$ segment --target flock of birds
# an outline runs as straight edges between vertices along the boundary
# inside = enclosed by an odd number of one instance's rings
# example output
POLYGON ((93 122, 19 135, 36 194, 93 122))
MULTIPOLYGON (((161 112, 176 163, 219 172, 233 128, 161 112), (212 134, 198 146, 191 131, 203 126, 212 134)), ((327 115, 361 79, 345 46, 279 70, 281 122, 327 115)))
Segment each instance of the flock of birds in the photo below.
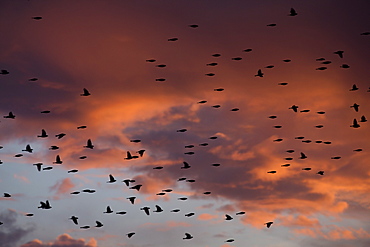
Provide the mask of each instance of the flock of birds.
MULTIPOLYGON (((92 227, 100 228, 105 225, 100 221, 96 220, 94 226, 88 225, 79 226, 79 216, 73 215, 68 219, 75 225, 82 229, 88 229, 92 227)), ((135 179, 128 178, 121 181, 130 189, 139 192, 141 188, 146 185, 136 183, 135 179)), ((133 160, 142 158, 146 150, 142 149, 133 153, 127 150, 125 160, 133 160)), ((160 213, 164 211, 160 205, 155 205, 154 210, 147 205, 139 209, 149 216, 152 213, 160 213)), ((359 128, 361 124, 367 122, 366 116, 362 115, 357 119, 353 119, 352 124, 348 127, 359 128)), ((315 70, 326 70, 331 61, 321 57, 315 60, 322 64, 315 70)), ((46 166, 41 162, 33 164, 39 172, 52 170, 55 166, 46 166)), ((109 214, 126 215, 127 211, 113 211, 111 206, 107 206, 103 214, 109 214)), ((47 210, 52 209, 51 203, 48 200, 44 201, 40 201, 39 209, 47 210)), ((256 71, 255 77, 264 77, 264 69, 272 69, 275 65, 269 65, 256 71)), ((307 109, 300 110, 298 105, 293 105, 286 110, 291 110, 297 113, 303 113, 311 111, 307 109)), ((85 189, 81 191, 74 191, 69 194, 75 195, 82 193, 96 193, 95 189, 85 189)), ((16 119, 16 115, 11 111, 2 117, 10 121, 16 119)), ((90 138, 82 148, 90 149, 94 149, 95 146, 90 138)), ((117 178, 113 175, 109 173, 107 183, 112 184, 118 182, 117 178)), ((46 130, 43 128, 37 138, 48 138, 49 136, 46 130)), ((22 152, 33 153, 33 149, 30 144, 26 144, 22 152)), ((62 165, 63 161, 60 155, 56 155, 54 165, 62 165)), ((164 189, 155 195, 162 196, 172 192, 172 189, 164 189)), ((92 96, 88 89, 84 88, 80 96, 85 97, 92 96)), ((344 59, 344 51, 339 50, 332 53, 336 55, 341 59, 344 59)), ((306 143, 310 143, 313 141, 299 135, 296 139, 306 143)), ((185 231, 183 240, 189 240, 194 237, 191 233, 185 231)), ((133 206, 135 203, 136 196, 131 196, 126 198, 133 206)), ((191 165, 185 160, 181 169, 191 169, 191 165)), ((291 8, 288 16, 293 17, 298 15, 295 9, 291 8)), ((359 104, 355 103, 350 106, 355 112, 359 112, 359 104)), ((177 180, 191 183, 196 181, 193 179, 189 179, 182 177, 177 180)), ((225 214, 224 221, 230 221, 234 218, 229 214, 225 214)), ((308 158, 304 152, 300 152, 299 159, 303 160, 308 158)), ((349 91, 353 92, 359 90, 356 84, 353 84, 349 91)), ((66 133, 60 133, 54 136, 58 139, 64 138, 66 133)), ((211 67, 217 66, 218 62, 210 62, 205 65, 211 67)), ((11 72, 3 68, 0 73, 2 75, 7 75, 11 72)), ((314 143, 331 144, 331 141, 324 141, 318 140, 314 143)), ((59 146, 53 145, 48 149, 54 151, 59 149, 59 146)), ((7 192, 3 192, 3 197, 7 198, 11 198, 11 194, 7 192)), ((268 228, 272 227, 273 221, 263 223, 268 228)), ((175 42, 179 40, 176 36, 167 40, 170 42, 175 42)), ((134 237, 135 232, 133 231, 126 234, 128 238, 134 237)), ((345 69, 351 68, 348 64, 343 63, 340 67, 345 69)), ((155 63, 156 59, 152 58, 145 61, 148 63, 155 63)), ((319 169, 316 174, 323 176, 325 171, 319 169)), ((166 81, 166 78, 156 78, 155 81, 162 82, 166 81)), ((194 216, 196 212, 190 212, 184 215, 190 217, 194 216)), ((225 88, 215 88, 214 92, 222 92, 225 88)), ((79 169, 71 169, 67 173, 77 173, 79 169)), ((161 68, 165 68, 166 64, 157 64, 156 67, 161 68)), ((199 104, 206 104, 208 100, 203 100, 196 102, 199 104)), ((276 170, 265 171, 270 174, 274 174, 279 171, 276 170)), ((243 215, 247 212, 242 211, 234 213, 236 215, 243 215)), ((186 145, 185 149, 191 149, 195 147, 194 145, 186 145)), ((198 28, 198 24, 191 24, 189 28, 198 28)), ((230 59, 237 61, 242 59, 242 57, 234 57, 230 59)), ((175 214, 181 210, 177 208, 170 211, 175 214)), ((160 170, 164 168, 163 166, 157 166, 152 169, 160 170)), ((222 55, 216 52, 212 57, 217 58, 222 55)), ((130 142, 137 143, 141 143, 140 139, 135 139, 130 142)), ((277 118, 274 114, 267 117, 273 120, 277 118)), ((272 141, 275 142, 282 142, 283 138, 279 138, 272 141)), ((188 130, 183 128, 176 131, 182 133, 188 130)), ((210 77, 215 76, 214 72, 205 74, 210 77)), ((230 243, 234 241, 232 237, 224 242, 230 243)), ((267 25, 269 27, 276 27, 275 22, 267 25)), ((296 151, 290 148, 286 153, 293 153, 296 151)), ((183 153, 187 155, 194 155, 193 151, 183 153)), ((312 167, 305 167, 301 170, 309 171, 312 167)), ((187 197, 181 197, 177 199, 184 201, 188 199, 187 197)), ((33 82, 38 80, 38 78, 30 78, 29 81, 33 82)), ((35 20, 42 20, 42 17, 31 17, 35 20)), ((48 114, 52 112, 47 110, 40 113, 44 114, 48 114)), ((30 217, 34 216, 33 212, 24 215, 30 217)), ((205 191, 203 195, 210 195, 211 191, 205 191)), ((284 82, 278 84, 285 87, 288 83, 284 82)), ((77 129, 84 129, 88 126, 78 126, 77 129)), ((218 138, 217 136, 212 136, 208 139, 213 140, 218 138)), ((283 62, 290 63, 291 59, 284 59, 283 62)), ((316 124, 315 128, 321 128, 325 126, 316 124)), ((242 52, 252 52, 252 49, 246 49, 242 52)), ((210 145, 205 142, 198 145, 203 146, 210 145)), ((289 163, 280 166, 283 167, 290 167, 289 163)), ((370 32, 365 32, 360 35, 370 35, 370 32)), ((213 105, 212 108, 219 108, 221 105, 213 105)), ((361 147, 352 151, 361 152, 361 147)), ((88 156, 80 156, 79 159, 86 159, 88 156)), ((340 159, 340 156, 335 156, 330 159, 340 159)), ((282 127, 281 125, 272 126, 278 129, 282 127)), ((234 108, 230 111, 239 111, 239 108, 234 108)), ((14 157, 21 157, 24 155, 20 153, 14 157)), ((324 110, 316 113, 319 114, 325 114, 324 110)), ((292 156, 284 159, 287 160, 293 160, 292 156)), ((216 167, 221 164, 211 164, 216 167)), ((0 222, 0 225, 8 223, 6 222, 0 222)), ((0 159, 0 164, 4 163, 0 159)), ((370 92, 370 88, 366 91, 370 92)), ((0 146, 0 149, 4 147, 0 146)))

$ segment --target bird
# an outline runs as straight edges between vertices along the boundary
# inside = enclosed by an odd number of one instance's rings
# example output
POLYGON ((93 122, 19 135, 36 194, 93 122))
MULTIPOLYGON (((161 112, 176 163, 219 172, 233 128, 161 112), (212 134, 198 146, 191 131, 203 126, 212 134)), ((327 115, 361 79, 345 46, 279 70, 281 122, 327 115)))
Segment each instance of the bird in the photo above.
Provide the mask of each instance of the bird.
POLYGON ((339 50, 332 53, 336 54, 341 58, 343 58, 343 55, 344 51, 339 50))
POLYGON ((253 50, 250 48, 243 50, 243 52, 251 52, 253 50))
POLYGON ((268 118, 272 119, 276 119, 278 117, 274 115, 269 116, 268 118))
POLYGON ((317 58, 316 61, 324 61, 326 59, 322 57, 321 58, 317 58))
POLYGON ((342 158, 339 156, 333 156, 335 157, 331 157, 331 159, 337 159, 335 160, 340 159, 342 158))
POLYGON ((152 62, 150 63, 157 61, 154 59, 147 59, 146 62, 152 62))
POLYGON ((281 167, 289 167, 291 165, 289 164, 285 164, 281 165, 281 167))
POLYGON ((354 109, 357 113, 359 110, 359 106, 361 106, 356 103, 355 103, 351 106, 349 107, 354 108, 354 109))
POLYGON ((233 217, 229 216, 231 215, 225 214, 225 220, 229 220, 228 221, 233 219, 233 217))
POLYGON ((41 171, 41 166, 44 164, 42 163, 36 163, 32 165, 36 166, 38 171, 41 171))
POLYGON ((113 213, 113 212, 110 206, 107 206, 106 211, 102 213, 107 213, 108 214, 113 213))
POLYGON ((289 16, 296 16, 297 14, 296 10, 293 8, 292 9, 291 7, 289 16))
POLYGON ((88 157, 86 156, 80 156, 79 159, 86 159, 88 157))
POLYGON ((280 82, 282 83, 278 83, 278 85, 281 85, 284 86, 289 84, 286 82, 280 82))
POLYGON ((74 216, 71 216, 71 218, 68 218, 72 220, 75 225, 78 225, 78 217, 74 216))
POLYGON ((95 227, 99 228, 103 226, 103 225, 100 221, 96 221, 96 223, 95 227))
POLYGON ((146 213, 146 215, 150 215, 150 210, 149 212, 150 207, 145 206, 145 207, 139 209, 142 210, 146 213))
POLYGON ((75 192, 72 192, 69 194, 73 194, 76 195, 81 193, 78 191, 73 191, 75 192))
POLYGON ((191 212, 186 214, 183 216, 190 217, 195 215, 195 213, 193 212, 191 212))
POLYGON ((22 154, 18 154, 14 155, 14 157, 22 157, 24 155, 22 154))
POLYGON ((168 65, 162 64, 158 64, 160 65, 156 65, 156 67, 163 68, 164 68, 168 65))
POLYGON ((174 37, 175 38, 169 38, 168 41, 173 41, 171 42, 175 41, 178 41, 178 38, 174 37))
POLYGON ((61 133, 56 135, 55 136, 59 139, 63 138, 66 134, 65 133, 61 133))
POLYGON ((82 96, 90 96, 91 95, 89 91, 85 88, 83 88, 83 93, 79 95, 82 96))
POLYGON ((360 148, 354 150, 352 151, 359 152, 363 151, 364 150, 360 148))
POLYGON ((345 68, 346 69, 351 67, 347 64, 343 64, 339 67, 341 68, 345 68))
POLYGON ((273 140, 273 142, 280 142, 284 140, 282 138, 278 138, 278 139, 273 140))
POLYGON ((45 209, 49 209, 53 208, 51 207, 49 202, 47 199, 46 202, 44 202, 40 201, 40 205, 41 204, 38 208, 45 209))
POLYGON ((353 120, 353 124, 349 126, 355 128, 359 128, 360 126, 357 121, 356 119, 353 120))
POLYGON ((203 104, 207 102, 206 100, 204 100, 196 102, 199 104, 203 104))
POLYGON ((44 110, 46 111, 41 111, 40 113, 46 114, 52 112, 48 110, 44 110))
POLYGON ((159 81, 162 82, 167 80, 164 78, 156 78, 155 81, 159 81))
POLYGON ((35 16, 37 17, 32 17, 32 19, 37 20, 41 20, 43 18, 39 16, 35 16))
POLYGON ((54 168, 50 166, 48 167, 44 167, 43 170, 52 170, 54 168))
POLYGON ((244 215, 246 213, 243 211, 239 211, 241 212, 237 212, 236 215, 244 215))
POLYGON ((183 154, 189 155, 193 155, 195 153, 193 152, 186 152, 183 154))
POLYGON ((181 129, 177 130, 177 132, 186 132, 188 130, 186 129, 181 129))
POLYGON ((82 192, 91 193, 97 192, 95 190, 89 189, 85 189, 83 190, 82 191, 82 192))
POLYGON ((161 191, 166 192, 172 192, 174 190, 170 189, 164 189, 161 191))
POLYGON ((242 57, 235 57, 231 58, 231 60, 239 61, 242 60, 242 57))
POLYGON ((363 114, 360 119, 360 122, 367 122, 367 120, 365 116, 363 114))
POLYGON ((196 24, 192 24, 187 26, 189 26, 189 27, 193 28, 197 28, 200 27, 196 24))
POLYGON ((299 106, 293 105, 288 109, 292 109, 295 113, 296 111, 297 113, 298 107, 299 106))
POLYGON ((127 185, 125 186, 130 186, 130 183, 135 182, 135 180, 130 179, 126 179, 121 182, 123 182, 127 185))
POLYGON ((333 62, 329 61, 325 61, 321 62, 321 64, 331 64, 333 62))
POLYGON ((129 160, 134 159, 140 157, 138 156, 132 156, 130 152, 128 150, 127 153, 125 154, 127 154, 126 158, 123 159, 129 160))
POLYGON ((359 35, 370 35, 370 32, 364 32, 359 35))
POLYGON ((322 175, 324 175, 324 171, 318 171, 317 174, 322 175))
POLYGON ((274 222, 266 222, 265 224, 267 228, 270 228, 273 223, 274 222))
POLYGON ((214 62, 206 64, 206 66, 215 66, 219 64, 217 63, 214 62))
POLYGON ((140 150, 136 152, 138 153, 140 157, 142 157, 145 151, 146 150, 140 150))
POLYGON ((4 116, 4 118, 15 119, 15 114, 14 116, 13 112, 9 112, 7 116, 4 116))
POLYGON ((116 214, 120 215, 124 215, 128 212, 122 211, 118 212, 116 212, 116 214))
POLYGON ((237 108, 234 108, 229 111, 239 111, 241 109, 237 108))
POLYGON ((131 232, 126 234, 128 238, 131 238, 135 233, 136 232, 131 232))
POLYGON ((185 233, 185 237, 182 239, 187 240, 191 239, 194 237, 189 233, 185 233))
POLYGON ((210 144, 206 143, 200 143, 199 146, 208 146, 210 144))
POLYGON ((306 170, 307 171, 311 170, 311 168, 302 168, 302 170, 306 170))
POLYGON ((229 239, 224 242, 234 242, 236 240, 232 239, 229 239))
POLYGON ((29 144, 27 144, 25 149, 21 151, 25 151, 31 153, 33 152, 33 150, 29 144))
POLYGON ((257 72, 258 73, 254 76, 257 77, 263 77, 264 74, 260 68, 257 72))
POLYGON ((326 67, 320 67, 316 68, 316 70, 326 70, 328 68, 326 67))
POLYGON ((135 190, 140 191, 140 188, 143 186, 140 184, 133 186, 128 189, 137 189, 135 190))
POLYGON ((302 151, 300 154, 300 159, 306 159, 307 157, 302 151))
POLYGON ((116 179, 112 176, 114 175, 109 174, 109 181, 106 182, 108 183, 112 183, 116 182, 116 179))
POLYGON ((191 148, 196 147, 194 145, 190 144, 191 145, 186 145, 185 148, 191 148))
POLYGON ((174 209, 169 212, 175 212, 175 213, 180 211, 180 209, 174 209))
POLYGON ((181 197, 177 199, 180 200, 184 201, 188 199, 187 197, 181 197))
POLYGON ((162 212, 163 212, 163 210, 159 205, 155 205, 156 209, 156 210, 152 212, 159 212, 157 213, 162 212))
POLYGON ((269 66, 265 66, 265 68, 269 68, 268 69, 276 67, 273 65, 267 65, 269 66))
POLYGON ((302 110, 299 112, 305 113, 306 112, 310 112, 310 110, 306 109, 307 110, 302 110))
POLYGON ((55 150, 59 149, 59 147, 54 145, 50 147, 49 150, 55 150))
POLYGON ((88 127, 84 125, 83 125, 82 126, 78 126, 77 129, 84 129, 88 127))
POLYGON ((220 108, 222 106, 220 105, 213 105, 212 107, 216 108, 220 108))
POLYGON ((212 55, 214 57, 220 57, 222 55, 217 53, 212 55))
POLYGON ((211 139, 213 140, 219 138, 216 136, 212 136, 208 138, 211 139))
POLYGON ((48 136, 45 130, 43 128, 41 131, 41 135, 36 136, 38 137, 43 138, 49 137, 48 136))
POLYGON ((353 84, 351 89, 348 91, 355 91, 359 89, 356 85, 357 84, 353 84))
POLYGON ((318 111, 317 114, 321 114, 321 115, 326 113, 323 111, 318 111))
POLYGON ((4 69, 3 68, 0 72, 0 74, 5 75, 9 74, 9 71, 4 69))
POLYGON ((10 198, 11 196, 12 195, 8 193, 4 193, 4 197, 6 198, 10 198))
POLYGON ((273 174, 277 173, 277 172, 273 170, 271 171, 266 172, 269 173, 273 174))
POLYGON ((158 170, 165 168, 162 166, 157 166, 155 167, 152 168, 158 170))
POLYGON ((56 161, 52 163, 55 164, 62 164, 63 162, 58 154, 56 157, 56 161))
POLYGON ((185 181, 187 182, 191 182, 192 183, 196 181, 193 179, 189 179, 185 181))
POLYGON ((284 59, 283 62, 287 62, 285 63, 291 62, 291 59, 284 59))
POLYGON ((267 24, 267 26, 272 27, 276 26, 278 24, 272 23, 271 24, 267 24))
POLYGON ((213 73, 208 73, 204 75, 209 76, 211 77, 216 75, 213 73))
POLYGON ((224 89, 222 88, 218 88, 214 89, 214 91, 224 91, 224 89))
POLYGON ((184 161, 183 164, 184 165, 181 167, 179 168, 183 169, 187 169, 191 167, 188 163, 184 161))
POLYGON ((91 227, 87 225, 84 226, 81 226, 80 229, 89 229, 91 227))
POLYGON ((26 216, 31 217, 35 214, 31 213, 27 213, 27 214, 24 215, 26 216))
POLYGON ((202 194, 208 195, 212 193, 209 191, 207 191, 202 194))
POLYGON ((94 144, 93 146, 91 139, 88 139, 87 141, 87 145, 82 147, 92 149, 94 148, 94 144))
POLYGON ((28 79, 28 81, 37 81, 39 79, 37 78, 32 78, 28 79))

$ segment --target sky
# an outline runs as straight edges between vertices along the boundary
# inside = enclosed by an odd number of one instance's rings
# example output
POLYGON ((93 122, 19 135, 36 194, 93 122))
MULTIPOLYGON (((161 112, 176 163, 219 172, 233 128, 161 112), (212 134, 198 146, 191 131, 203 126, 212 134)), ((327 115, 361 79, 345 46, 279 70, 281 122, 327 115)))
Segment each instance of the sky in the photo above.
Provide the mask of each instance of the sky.
POLYGON ((369 141, 370 93, 369 73, 370 55, 370 22, 368 16, 370 5, 367 1, 328 0, 324 1, 190 0, 151 0, 9 1, 2 0, 0 11, 0 223, 0 247, 167 247, 178 246, 227 247, 370 246, 370 145, 369 141), (25 151, 28 144, 33 149, 32 153, 25 151), (149 216, 143 211, 144 207, 149 207, 149 216), (39 137, 44 129, 48 137, 39 137), (63 164, 55 164, 58 155, 63 164), (134 205, 129 201, 128 197, 135 197, 134 205), (48 201, 50 209, 41 207, 48 201), (140 191, 131 187, 141 184, 140 191), (89 139, 94 148, 87 148, 89 139), (77 216, 77 225, 70 219, 77 216), (130 180, 128 187, 122 180, 130 180), (42 163, 38 172, 36 163, 42 163), (141 157, 138 150, 145 150, 141 157))

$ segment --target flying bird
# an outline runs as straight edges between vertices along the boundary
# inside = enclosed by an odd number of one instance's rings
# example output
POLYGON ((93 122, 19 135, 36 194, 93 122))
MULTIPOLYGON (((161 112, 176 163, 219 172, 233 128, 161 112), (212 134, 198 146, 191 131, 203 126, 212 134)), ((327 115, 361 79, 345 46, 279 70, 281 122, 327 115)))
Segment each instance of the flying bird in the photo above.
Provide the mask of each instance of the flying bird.
POLYGON ((324 175, 324 171, 318 171, 317 174, 322 175, 324 175))
POLYGON ((257 77, 263 77, 264 74, 260 68, 257 72, 258 73, 254 76, 257 77))
POLYGON ((107 206, 106 211, 102 213, 107 213, 108 214, 113 213, 113 212, 110 206, 107 206))
POLYGON ((96 223, 95 227, 99 228, 103 226, 103 225, 100 221, 96 221, 96 223))
POLYGON ((307 157, 302 151, 300 154, 300 159, 306 159, 307 157))
POLYGON ((79 95, 82 96, 90 96, 91 95, 89 91, 85 88, 83 88, 83 93, 79 95))
POLYGON ((348 91, 355 91, 359 89, 356 84, 353 84, 351 89, 348 91))
POLYGON ((189 233, 185 233, 185 237, 182 239, 187 240, 191 239, 194 237, 189 233))
POLYGON ((38 171, 41 171, 41 166, 44 164, 42 163, 36 163, 32 165, 36 166, 38 171))
POLYGON ((298 107, 299 106, 293 105, 288 109, 292 109, 295 113, 296 111, 297 113, 298 107))
POLYGON ((184 161, 183 164, 184 165, 181 167, 179 168, 183 169, 187 169, 191 167, 188 163, 184 161))
POLYGON ((359 128, 360 126, 357 121, 356 119, 353 120, 353 124, 349 126, 355 128, 359 128))
POLYGON ((123 159, 129 160, 134 159, 140 157, 138 156, 134 155, 136 156, 131 155, 131 154, 128 150, 127 152, 126 155, 127 153, 126 158, 123 159))
POLYGON ((25 151, 31 153, 33 152, 33 150, 29 144, 27 144, 25 149, 21 151, 25 151))
POLYGON ((229 216, 231 215, 225 214, 225 220, 227 220, 228 221, 233 219, 233 217, 229 216))
POLYGON ((137 189, 135 190, 140 191, 140 188, 143 186, 140 184, 133 186, 128 189, 137 189))
POLYGON ((45 209, 49 209, 53 208, 51 207, 49 202, 47 199, 46 202, 44 202, 40 201, 40 206, 37 208, 45 209))
POLYGON ((88 139, 87 141, 87 145, 82 147, 92 149, 94 148, 94 144, 93 146, 91 139, 88 139))
POLYGON ((145 215, 147 215, 151 214, 150 213, 149 209, 151 208, 146 206, 144 207, 139 209, 142 210, 147 214, 145 215))
POLYGON ((193 28, 197 28, 200 27, 196 24, 192 24, 190 25, 189 26, 189 27, 193 28))
POLYGON ((359 110, 359 106, 361 106, 356 103, 355 103, 351 106, 349 107, 354 108, 354 109, 357 113, 359 110))
POLYGON ((360 122, 367 122, 367 120, 365 116, 363 114, 360 119, 360 122))
POLYGON ((40 131, 42 132, 40 136, 39 134, 37 137, 44 138, 48 137, 48 136, 45 130, 43 129, 40 131))
POLYGON ((15 114, 14 116, 13 112, 9 112, 8 115, 4 116, 4 118, 15 119, 15 114))
POLYGON ((59 139, 63 138, 66 134, 65 133, 61 133, 54 136, 57 137, 59 139))
POLYGON ((268 222, 264 224, 267 226, 265 227, 270 228, 273 223, 274 222, 268 222))
POLYGON ((163 210, 159 205, 155 205, 156 209, 156 210, 152 212, 159 212, 157 213, 162 212, 163 212, 163 210))
POLYGON ((138 153, 140 157, 142 157, 145 151, 146 150, 140 150, 136 152, 138 153))
POLYGON ((293 8, 292 9, 291 7, 289 16, 296 16, 297 14, 296 10, 293 8))
POLYGON ((112 176, 114 175, 109 174, 109 181, 106 182, 108 183, 112 183, 116 182, 116 179, 112 176))
POLYGON ((126 234, 128 238, 131 238, 135 233, 136 232, 131 232, 126 234))
POLYGON ((56 161, 52 163, 55 164, 62 164, 63 162, 58 154, 56 157, 56 161))
POLYGON ((344 51, 339 50, 332 53, 336 54, 341 58, 343 58, 343 55, 344 51))
POLYGON ((72 220, 75 225, 78 225, 78 217, 74 216, 71 216, 71 218, 68 218, 72 220))
POLYGON ((168 41, 173 41, 171 42, 175 41, 178 41, 178 38, 174 37, 175 38, 169 38, 168 41))
POLYGON ((35 16, 37 17, 32 17, 32 19, 37 20, 41 20, 43 18, 39 16, 35 16))
POLYGON ((4 197, 6 198, 10 198, 11 196, 12 195, 8 193, 4 193, 4 197))

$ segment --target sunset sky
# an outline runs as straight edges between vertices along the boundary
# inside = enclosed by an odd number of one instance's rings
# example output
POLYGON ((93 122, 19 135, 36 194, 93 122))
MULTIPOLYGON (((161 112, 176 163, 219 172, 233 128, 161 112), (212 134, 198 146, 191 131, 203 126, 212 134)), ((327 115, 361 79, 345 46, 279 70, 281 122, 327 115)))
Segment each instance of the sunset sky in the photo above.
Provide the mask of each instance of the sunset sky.
POLYGON ((370 1, 326 0, 298 1, 288 0, 98 0, 60 1, 24 0, 12 1, 0 0, 0 223, 0 247, 7 247, 259 247, 354 247, 370 247, 370 119, 370 66, 370 1), (52 209, 37 208, 48 200, 52 209), (139 157, 127 160, 127 152, 139 157), (63 164, 54 164, 58 154, 63 164), (92 141, 93 148, 86 148, 88 139, 92 141), (149 207, 150 215, 144 214, 143 207, 149 207), (72 215, 78 217, 78 226, 71 219, 72 215), (117 182, 108 183, 110 173, 117 182), (126 198, 136 196, 134 205, 126 198), (25 151, 27 144, 33 149, 32 153, 25 151), (40 137, 43 128, 49 137, 40 137), (142 185, 139 191, 130 188, 136 185, 142 185), (158 204, 164 212, 154 212, 158 204), (85 87, 91 95, 83 97, 85 87), (124 179, 135 180, 126 186, 124 179), (39 172, 35 163, 43 163, 39 172), (114 213, 105 213, 108 205, 114 213), (184 239, 187 232, 194 238, 184 239), (138 150, 146 150, 141 158, 138 150), (59 139, 55 136, 62 133, 66 135, 59 139), (94 193, 81 192, 90 188, 94 193), (191 167, 184 169, 184 161, 191 167), (96 228, 96 221, 104 225, 96 228), (268 229, 266 222, 274 222, 268 229))

